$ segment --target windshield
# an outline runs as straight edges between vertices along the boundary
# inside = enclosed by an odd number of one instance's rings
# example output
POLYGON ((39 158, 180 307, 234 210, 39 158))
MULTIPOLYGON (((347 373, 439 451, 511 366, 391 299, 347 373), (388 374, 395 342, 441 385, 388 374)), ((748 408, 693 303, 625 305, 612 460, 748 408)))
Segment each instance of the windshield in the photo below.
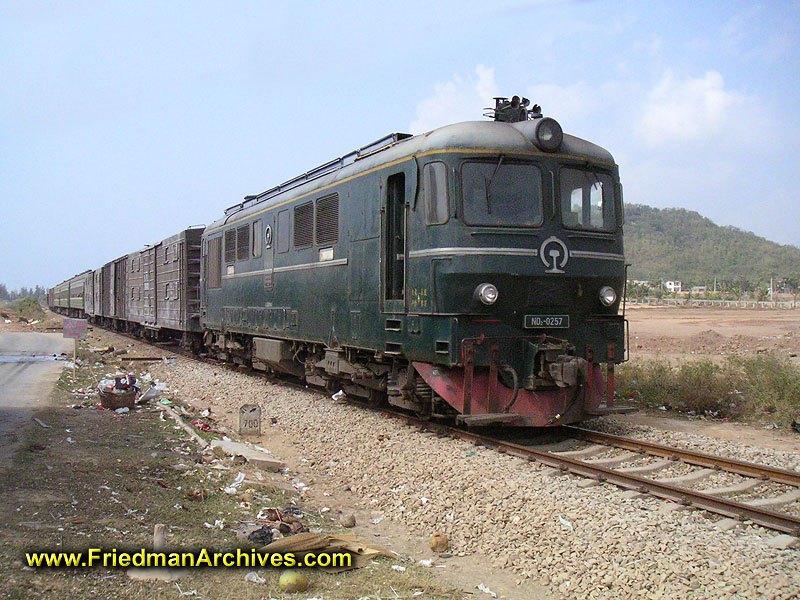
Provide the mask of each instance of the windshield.
POLYGON ((616 228, 615 214, 614 187, 612 177, 606 173, 585 169, 564 168, 560 170, 560 181, 561 213, 563 225, 568 228, 601 231, 612 231, 616 228))
POLYGON ((502 155, 496 161, 486 162, 466 162, 462 168, 462 189, 464 220, 468 225, 491 226, 536 226, 542 224, 542 199, 540 170, 535 165, 517 164, 509 164, 502 155))

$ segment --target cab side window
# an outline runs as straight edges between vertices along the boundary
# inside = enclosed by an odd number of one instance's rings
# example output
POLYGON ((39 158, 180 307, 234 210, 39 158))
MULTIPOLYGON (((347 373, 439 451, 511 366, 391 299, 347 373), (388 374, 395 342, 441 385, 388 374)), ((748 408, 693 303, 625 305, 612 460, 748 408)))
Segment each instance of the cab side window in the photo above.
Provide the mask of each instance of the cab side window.
POLYGON ((425 165, 423 169, 423 190, 425 206, 425 216, 426 224, 431 225, 442 224, 447 222, 449 218, 449 207, 447 177, 447 169, 444 163, 440 162, 432 162, 425 165))

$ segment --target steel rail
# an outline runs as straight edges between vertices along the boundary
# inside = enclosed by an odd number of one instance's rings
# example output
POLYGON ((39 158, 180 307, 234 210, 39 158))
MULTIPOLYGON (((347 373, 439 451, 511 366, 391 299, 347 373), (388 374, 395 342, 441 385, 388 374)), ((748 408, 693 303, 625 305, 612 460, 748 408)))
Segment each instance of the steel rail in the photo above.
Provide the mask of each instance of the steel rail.
MULTIPOLYGON (((689 505, 731 518, 739 520, 747 520, 770 529, 800 537, 800 518, 790 515, 707 494, 688 488, 683 488, 581 461, 534 449, 510 442, 480 435, 447 426, 436 424, 434 428, 459 438, 494 447, 507 453, 586 477, 644 493, 685 505, 689 505)), ((420 422, 420 420, 406 415, 399 415, 410 422, 420 422)), ((423 422, 430 428, 432 424, 423 422)))
POLYGON ((779 483, 796 487, 800 487, 800 472, 791 471, 754 463, 728 458, 715 456, 695 451, 671 447, 651 442, 626 438, 609 434, 597 432, 574 426, 564 426, 562 429, 575 436, 586 441, 594 442, 619 448, 675 460, 679 460, 689 464, 730 472, 745 476, 779 483))

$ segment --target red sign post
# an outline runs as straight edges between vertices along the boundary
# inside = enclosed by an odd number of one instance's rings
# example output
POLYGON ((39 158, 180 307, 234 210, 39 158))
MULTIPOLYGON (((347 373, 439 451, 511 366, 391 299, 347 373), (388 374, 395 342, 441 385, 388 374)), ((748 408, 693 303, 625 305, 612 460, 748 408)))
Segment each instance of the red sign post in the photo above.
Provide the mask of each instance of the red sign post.
POLYGON ((83 339, 87 336, 88 326, 88 321, 85 319, 63 318, 63 338, 74 339, 73 354, 73 381, 76 377, 77 345, 77 339, 83 339))
POLYGON ((88 321, 85 319, 64 318, 63 329, 63 337, 71 339, 83 339, 86 337, 88 329, 88 321))

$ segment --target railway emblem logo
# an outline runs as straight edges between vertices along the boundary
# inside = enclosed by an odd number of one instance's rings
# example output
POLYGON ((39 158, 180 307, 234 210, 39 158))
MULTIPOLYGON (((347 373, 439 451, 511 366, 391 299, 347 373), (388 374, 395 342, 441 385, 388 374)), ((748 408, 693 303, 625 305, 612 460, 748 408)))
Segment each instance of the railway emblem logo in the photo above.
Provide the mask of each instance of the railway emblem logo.
POLYGON ((555 236, 551 236, 544 241, 540 247, 539 252, 540 258, 547 269, 545 273, 564 273, 564 268, 569 260, 569 252, 565 243, 555 236))

